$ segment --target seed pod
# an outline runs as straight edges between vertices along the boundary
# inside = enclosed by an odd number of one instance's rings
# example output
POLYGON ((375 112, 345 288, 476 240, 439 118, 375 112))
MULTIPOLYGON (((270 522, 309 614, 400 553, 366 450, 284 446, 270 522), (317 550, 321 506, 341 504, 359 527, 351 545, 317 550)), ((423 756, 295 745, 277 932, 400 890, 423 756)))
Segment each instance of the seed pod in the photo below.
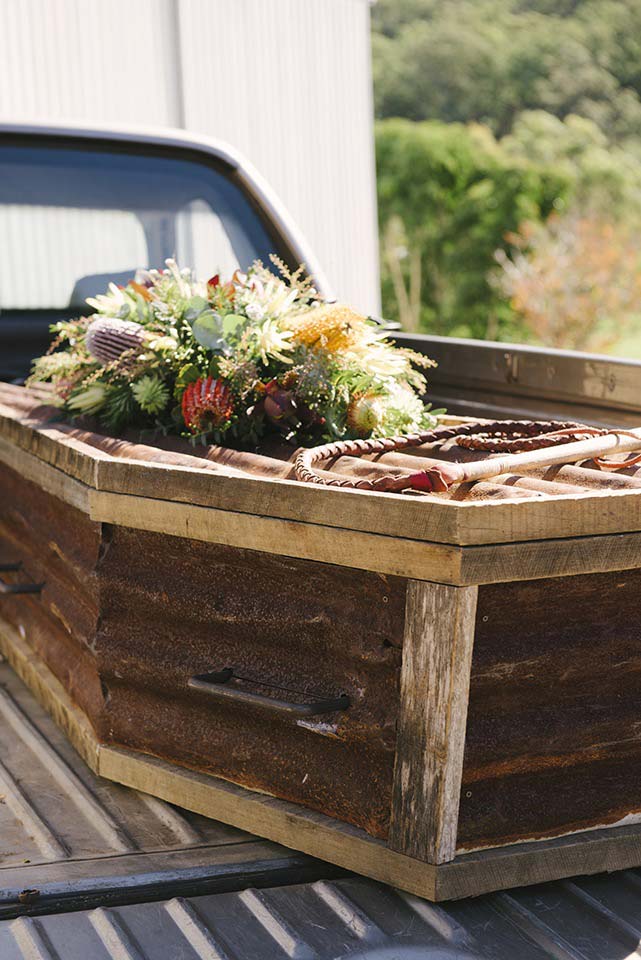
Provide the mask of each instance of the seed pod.
POLYGON ((284 390, 277 387, 268 390, 267 394, 264 399, 264 411, 269 421, 276 426, 285 425, 291 422, 298 423, 297 411, 292 392, 288 390, 284 390))
POLYGON ((360 437, 368 437, 374 429, 380 425, 383 417, 383 408, 380 398, 375 395, 367 393, 354 397, 351 401, 347 410, 347 422, 350 429, 360 437))
POLYGON ((146 338, 145 330, 141 325, 135 322, 108 317, 99 317, 91 323, 87 329, 85 341, 88 352, 104 366, 116 360, 125 352, 141 347, 146 338))

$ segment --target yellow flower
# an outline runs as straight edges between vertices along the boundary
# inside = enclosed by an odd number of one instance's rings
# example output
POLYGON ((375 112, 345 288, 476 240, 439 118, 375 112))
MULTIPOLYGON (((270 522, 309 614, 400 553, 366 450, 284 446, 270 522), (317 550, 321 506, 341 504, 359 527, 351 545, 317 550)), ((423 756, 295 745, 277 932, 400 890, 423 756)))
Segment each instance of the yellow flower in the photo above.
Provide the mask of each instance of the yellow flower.
POLYGON ((358 365, 369 374, 382 378, 416 381, 417 386, 424 382, 419 374, 413 371, 409 355, 388 341, 384 330, 378 328, 364 317, 345 305, 333 304, 315 308, 289 321, 295 342, 311 348, 317 348, 332 354, 339 354, 341 360, 358 365))
POLYGON ((310 347, 319 346, 331 353, 337 353, 374 342, 379 338, 366 318, 344 305, 338 304, 328 304, 313 309, 289 321, 292 327, 294 340, 298 343, 310 347))

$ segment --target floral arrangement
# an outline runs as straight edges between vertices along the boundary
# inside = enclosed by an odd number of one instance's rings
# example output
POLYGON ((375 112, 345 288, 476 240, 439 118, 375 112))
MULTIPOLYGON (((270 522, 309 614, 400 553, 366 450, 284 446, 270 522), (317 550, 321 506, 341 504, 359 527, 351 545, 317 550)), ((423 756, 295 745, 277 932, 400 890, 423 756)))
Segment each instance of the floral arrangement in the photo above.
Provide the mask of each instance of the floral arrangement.
POLYGON ((108 293, 87 300, 93 314, 53 324, 54 340, 47 354, 36 360, 29 383, 50 381, 55 401, 69 417, 94 416, 112 433, 131 427, 179 434, 199 441, 243 448, 255 447, 264 435, 277 433, 296 444, 316 444, 343 438, 387 436, 431 427, 436 419, 420 397, 427 384, 420 369, 434 365, 427 357, 392 345, 384 328, 343 305, 323 303, 301 267, 293 273, 277 258, 273 258, 278 275, 257 261, 246 273, 238 272, 226 283, 216 276, 204 283, 169 259, 164 270, 141 271, 123 288, 110 283, 108 293))

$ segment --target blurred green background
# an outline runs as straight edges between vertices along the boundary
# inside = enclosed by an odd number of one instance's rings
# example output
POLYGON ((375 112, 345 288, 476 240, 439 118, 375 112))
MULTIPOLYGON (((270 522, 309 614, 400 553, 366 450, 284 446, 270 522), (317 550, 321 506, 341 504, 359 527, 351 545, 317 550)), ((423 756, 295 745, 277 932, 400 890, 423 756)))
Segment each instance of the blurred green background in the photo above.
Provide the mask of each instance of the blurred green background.
POLYGON ((641 0, 378 0, 372 10, 378 183, 384 315, 415 331, 534 343, 641 358, 641 0))

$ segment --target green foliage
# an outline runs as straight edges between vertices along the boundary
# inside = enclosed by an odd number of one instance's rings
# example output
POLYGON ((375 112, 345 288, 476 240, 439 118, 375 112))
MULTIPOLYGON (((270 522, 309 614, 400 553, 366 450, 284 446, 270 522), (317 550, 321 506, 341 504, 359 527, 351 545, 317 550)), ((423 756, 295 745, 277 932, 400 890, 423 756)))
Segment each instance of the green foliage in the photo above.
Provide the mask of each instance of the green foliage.
POLYGON ((124 380, 114 385, 108 395, 102 416, 105 424, 111 431, 117 431, 133 420, 136 415, 136 402, 130 384, 124 380))
POLYGON ((509 131, 517 115, 524 110, 544 110, 562 118, 571 113, 593 120, 607 135, 618 142, 641 134, 641 5, 635 0, 406 0, 381 0, 373 7, 376 109, 378 117, 401 116, 416 119, 487 123, 499 137, 509 131))
POLYGON ((527 224, 544 223, 552 211, 622 226, 624 232, 641 217, 641 2, 637 0, 379 0, 372 9, 375 98, 378 121, 377 150, 384 314, 410 328, 457 335, 525 339, 529 328, 508 297, 490 281, 498 250, 512 257, 508 236, 527 224))
POLYGON ((414 123, 404 120, 388 120, 377 123, 377 151, 379 210, 383 240, 383 285, 384 315, 404 321, 405 326, 428 329, 433 333, 480 337, 509 336, 512 330, 513 312, 487 280, 496 249, 506 245, 505 233, 516 230, 523 221, 546 218, 553 209, 561 207, 571 187, 569 176, 542 164, 532 164, 503 150, 487 129, 435 122, 414 123), (420 284, 420 294, 412 297, 419 313, 412 325, 402 314, 402 295, 399 291, 399 276, 406 288, 413 280, 420 284), (396 237, 390 234, 390 224, 400 225, 396 237), (417 253, 415 270, 411 269, 412 255, 417 253))
POLYGON ((141 377, 131 385, 131 391, 142 411, 150 416, 154 416, 163 412, 169 400, 170 394, 169 387, 157 376, 152 374, 141 377))
POLYGON ((554 169, 562 173, 571 185, 571 202, 577 208, 606 214, 617 219, 638 218, 641 213, 641 152, 609 142, 606 136, 594 121, 575 115, 569 115, 564 121, 544 111, 529 111, 519 115, 510 134, 501 139, 501 147, 509 157, 554 169))

